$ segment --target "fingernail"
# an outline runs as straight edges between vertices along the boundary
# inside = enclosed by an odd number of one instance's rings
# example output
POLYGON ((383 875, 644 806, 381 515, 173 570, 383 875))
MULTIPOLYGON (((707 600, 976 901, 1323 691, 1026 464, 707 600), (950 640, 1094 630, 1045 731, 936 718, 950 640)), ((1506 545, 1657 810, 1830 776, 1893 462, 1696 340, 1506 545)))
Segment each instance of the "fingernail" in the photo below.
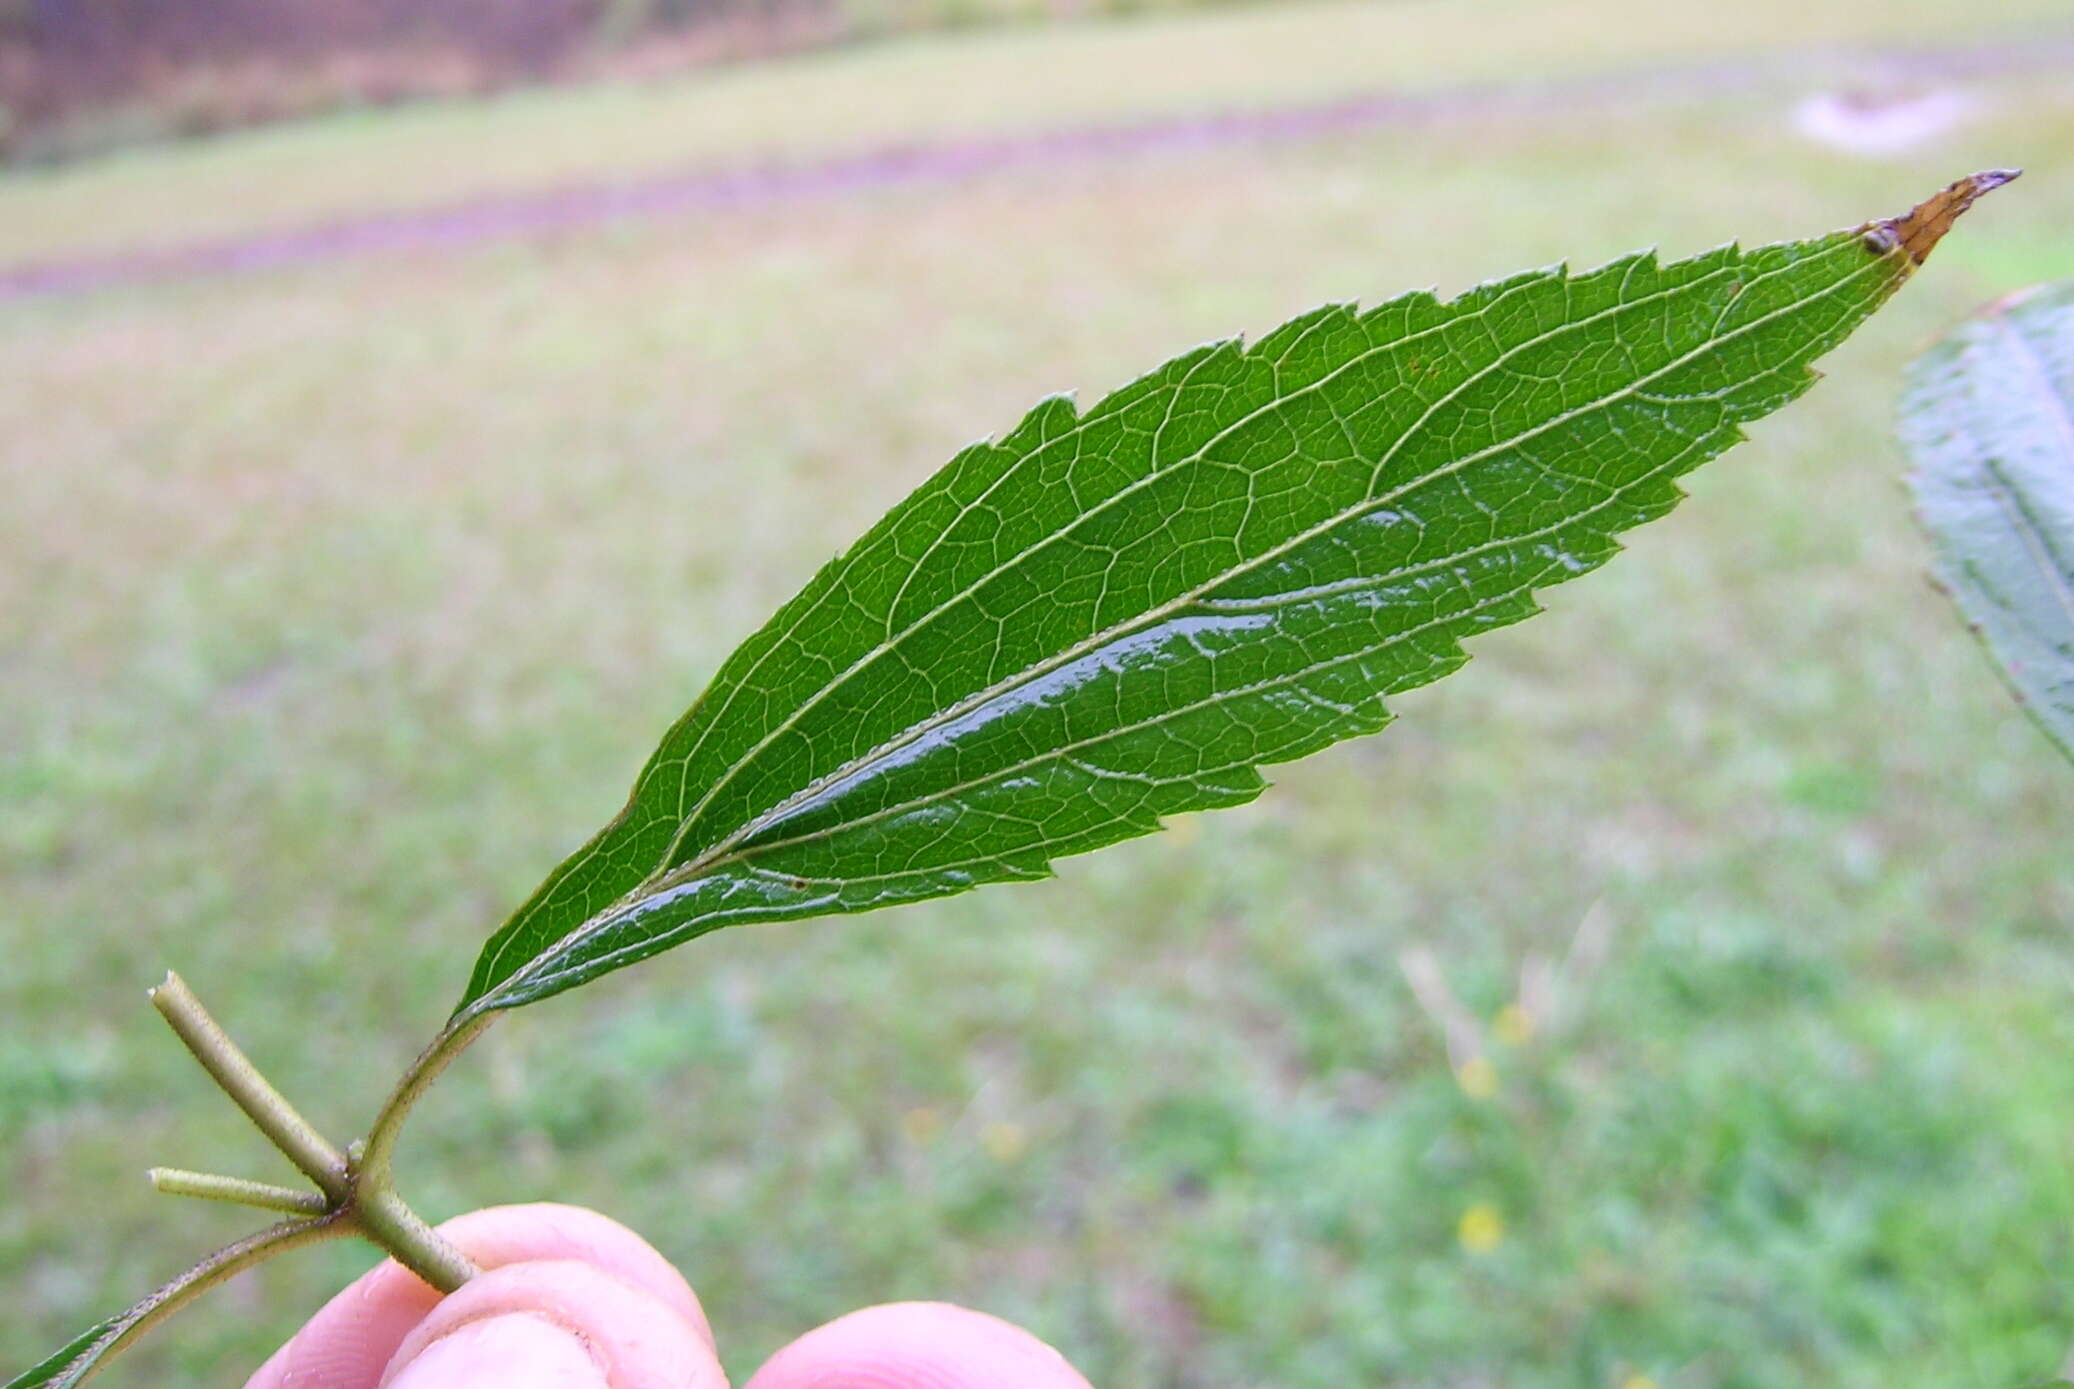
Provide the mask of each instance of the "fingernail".
POLYGON ((467 1323, 428 1345, 389 1379, 386 1389, 608 1389, 604 1372, 583 1341, 565 1328, 539 1315, 509 1313, 467 1323))

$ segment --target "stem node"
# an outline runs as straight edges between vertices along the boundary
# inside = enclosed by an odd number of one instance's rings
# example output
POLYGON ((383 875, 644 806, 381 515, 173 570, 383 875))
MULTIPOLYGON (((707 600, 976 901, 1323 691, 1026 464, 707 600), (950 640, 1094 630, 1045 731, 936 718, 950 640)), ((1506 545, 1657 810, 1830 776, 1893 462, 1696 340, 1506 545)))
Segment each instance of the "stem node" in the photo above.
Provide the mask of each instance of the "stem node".
POLYGON ((318 1186, 333 1207, 345 1205, 353 1193, 344 1155, 310 1125, 264 1076, 207 1011, 176 973, 169 972, 164 982, 149 993, 150 1000, 202 1066, 279 1151, 318 1186))

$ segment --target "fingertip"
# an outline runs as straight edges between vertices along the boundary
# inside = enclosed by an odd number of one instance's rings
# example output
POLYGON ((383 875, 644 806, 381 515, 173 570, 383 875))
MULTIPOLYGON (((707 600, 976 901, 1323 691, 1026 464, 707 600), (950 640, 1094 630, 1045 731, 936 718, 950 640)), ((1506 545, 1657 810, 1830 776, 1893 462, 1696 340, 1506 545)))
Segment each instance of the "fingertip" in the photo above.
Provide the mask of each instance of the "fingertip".
POLYGON ((392 1261, 385 1261, 333 1297, 246 1382, 249 1389, 372 1389, 381 1370, 405 1335, 438 1303, 439 1295, 421 1280, 392 1261))
POLYGON ((605 1368, 582 1338, 543 1317, 526 1313, 507 1313, 468 1323, 423 1346, 385 1380, 389 1389, 555 1389, 612 1389, 605 1368))
POLYGON ((280 1346, 246 1382, 244 1389, 283 1389, 287 1367, 294 1343, 293 1337, 280 1346))
POLYGON ((451 1220, 440 1226, 440 1232, 486 1268, 542 1260, 577 1260, 607 1271, 658 1298, 696 1329, 710 1350, 715 1340, 701 1303, 683 1275, 647 1241, 620 1223, 589 1209, 549 1202, 486 1208, 451 1220))
POLYGON ((521 1262, 487 1270, 444 1299, 406 1335, 380 1378, 382 1389, 449 1389, 480 1384, 502 1389, 527 1389, 535 1383, 617 1389, 726 1389, 725 1378, 709 1344, 690 1321, 655 1295, 589 1263, 566 1260, 521 1262))
MULTIPOLYGON (((443 1223, 439 1231, 486 1269, 542 1260, 574 1260, 589 1264, 658 1300, 700 1340, 709 1359, 715 1345, 710 1325, 694 1292, 675 1268, 638 1235, 606 1217, 582 1208, 544 1203, 483 1209, 443 1223)), ((246 1389, 373 1389, 407 1336, 442 1303, 438 1292, 393 1261, 384 1261, 328 1302, 247 1381, 246 1389)))
POLYGON ((1026 1330, 998 1318, 952 1304, 915 1302, 879 1305, 857 1311, 814 1330, 779 1351, 753 1375, 744 1389, 1091 1389, 1086 1380, 1055 1349, 1026 1330))

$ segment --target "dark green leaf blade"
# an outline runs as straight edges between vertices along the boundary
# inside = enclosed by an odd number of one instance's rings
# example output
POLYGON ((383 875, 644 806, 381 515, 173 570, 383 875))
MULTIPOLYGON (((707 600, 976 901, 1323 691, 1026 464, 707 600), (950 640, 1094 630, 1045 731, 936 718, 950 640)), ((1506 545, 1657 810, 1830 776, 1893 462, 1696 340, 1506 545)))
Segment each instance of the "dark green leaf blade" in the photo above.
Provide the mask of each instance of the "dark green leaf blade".
POLYGON ((1979 635, 2023 706, 2063 752, 2074 758, 2074 281, 2066 281, 1995 304, 1938 343, 1911 366, 1901 404, 1901 434, 1916 466, 1911 478, 1920 515, 1934 542, 1938 577, 1979 635))
POLYGON ((119 1337, 126 1322, 137 1314, 137 1308, 90 1328, 47 1359, 9 1381, 4 1389, 42 1389, 46 1386, 63 1389, 82 1381, 102 1358, 107 1347, 119 1337))
POLYGON ((1843 339, 1903 282, 1964 207, 2003 176, 1963 180, 1902 218, 1747 252, 1729 246, 1670 266, 1638 254, 1582 275, 1543 270, 1484 285, 1450 302, 1414 293, 1365 311, 1329 305, 1244 346, 1231 340, 1189 352, 1079 414, 1066 399, 1044 401, 1004 439, 968 448, 821 573, 733 656, 641 773, 626 810, 552 876, 486 946, 457 1012, 465 1016, 534 1001, 723 925, 856 911, 1047 873, 1051 860, 1156 829, 1161 816, 1248 801, 1265 786, 1257 769, 1385 725, 1384 698, 1456 669, 1464 637, 1531 615, 1534 590, 1597 567, 1616 550, 1614 534, 1668 511, 1681 496, 1672 479, 1737 441, 1740 425, 1786 404, 1813 380, 1808 363, 1843 339))

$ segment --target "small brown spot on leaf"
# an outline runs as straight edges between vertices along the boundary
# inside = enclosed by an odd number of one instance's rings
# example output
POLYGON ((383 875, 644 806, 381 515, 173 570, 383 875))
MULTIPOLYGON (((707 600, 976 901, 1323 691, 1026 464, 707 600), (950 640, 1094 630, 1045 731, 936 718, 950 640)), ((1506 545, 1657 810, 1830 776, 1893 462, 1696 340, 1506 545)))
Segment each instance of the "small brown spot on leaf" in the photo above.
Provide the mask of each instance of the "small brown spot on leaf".
POLYGON ((1875 255, 1885 255, 1898 248, 1906 252, 1913 264, 1920 265, 1955 222, 1980 196, 2018 177, 2021 170, 2004 169, 1986 171, 1960 179, 1900 217, 1873 222, 1863 229, 1866 247, 1875 255))

